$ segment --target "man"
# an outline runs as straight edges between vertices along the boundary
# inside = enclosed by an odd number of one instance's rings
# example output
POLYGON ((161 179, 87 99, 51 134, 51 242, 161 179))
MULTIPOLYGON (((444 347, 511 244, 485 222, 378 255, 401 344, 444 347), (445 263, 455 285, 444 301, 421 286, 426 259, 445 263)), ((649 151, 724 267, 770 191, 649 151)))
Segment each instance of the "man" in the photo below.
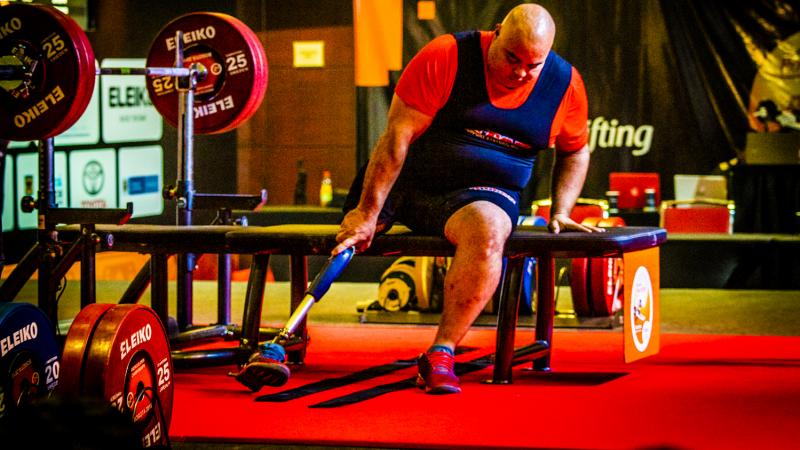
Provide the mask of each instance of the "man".
MULTIPOLYGON (((442 234, 457 248, 445 281, 443 314, 433 344, 419 359, 418 385, 430 394, 460 393, 459 381, 454 372, 454 350, 494 292, 501 276, 503 246, 515 226, 519 212, 519 193, 529 181, 537 151, 556 145, 552 190, 553 198, 549 228, 554 234, 563 230, 602 231, 576 223, 568 217, 582 188, 589 163, 586 92, 578 72, 551 50, 556 27, 549 13, 537 4, 524 4, 513 8, 494 32, 469 32, 437 37, 410 62, 399 81, 390 107, 387 127, 376 146, 368 166, 354 181, 333 254, 352 246, 361 251, 369 246, 375 234, 386 231, 396 219, 419 233, 442 234)), ((267 350, 251 370, 262 377, 263 384, 282 385, 288 375, 282 353, 270 354, 267 350)))

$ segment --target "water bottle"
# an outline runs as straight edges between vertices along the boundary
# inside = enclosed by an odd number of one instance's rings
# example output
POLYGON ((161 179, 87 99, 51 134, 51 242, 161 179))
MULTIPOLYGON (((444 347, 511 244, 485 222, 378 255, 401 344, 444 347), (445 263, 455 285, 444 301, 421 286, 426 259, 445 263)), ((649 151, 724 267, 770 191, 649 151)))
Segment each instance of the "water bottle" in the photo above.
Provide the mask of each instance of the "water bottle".
POLYGON ((333 198, 333 188, 331 176, 330 171, 324 170, 322 175, 322 179, 320 189, 320 206, 326 207, 332 202, 333 198))

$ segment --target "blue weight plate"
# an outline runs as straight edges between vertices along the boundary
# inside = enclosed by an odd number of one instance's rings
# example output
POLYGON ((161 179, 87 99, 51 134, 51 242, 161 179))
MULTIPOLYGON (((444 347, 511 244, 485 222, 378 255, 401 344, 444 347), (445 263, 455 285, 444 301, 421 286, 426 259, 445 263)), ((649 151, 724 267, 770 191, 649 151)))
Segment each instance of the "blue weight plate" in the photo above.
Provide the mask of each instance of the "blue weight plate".
POLYGON ((0 307, 0 419, 11 416, 17 408, 37 399, 49 395, 58 383, 60 371, 59 348, 51 323, 40 309, 28 303, 2 303, 0 307))

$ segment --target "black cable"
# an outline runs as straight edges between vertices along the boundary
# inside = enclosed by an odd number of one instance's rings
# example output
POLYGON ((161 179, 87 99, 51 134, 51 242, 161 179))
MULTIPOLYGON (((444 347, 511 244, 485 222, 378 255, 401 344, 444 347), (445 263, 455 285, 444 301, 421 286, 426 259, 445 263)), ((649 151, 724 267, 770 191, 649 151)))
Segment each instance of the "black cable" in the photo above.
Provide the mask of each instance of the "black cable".
POLYGON ((56 307, 54 308, 55 314, 55 324, 56 332, 57 336, 61 336, 60 328, 58 318, 58 304, 62 296, 66 289, 67 285, 67 280, 66 276, 61 278, 57 287, 57 291, 56 295, 55 302, 56 307))
POLYGON ((133 415, 137 408, 139 402, 147 396, 153 406, 154 409, 157 409, 158 413, 159 422, 161 426, 161 434, 166 442, 166 448, 171 450, 171 444, 169 440, 166 420, 160 400, 160 399, 153 386, 144 387, 138 395, 131 409, 131 417, 133 420, 133 415))

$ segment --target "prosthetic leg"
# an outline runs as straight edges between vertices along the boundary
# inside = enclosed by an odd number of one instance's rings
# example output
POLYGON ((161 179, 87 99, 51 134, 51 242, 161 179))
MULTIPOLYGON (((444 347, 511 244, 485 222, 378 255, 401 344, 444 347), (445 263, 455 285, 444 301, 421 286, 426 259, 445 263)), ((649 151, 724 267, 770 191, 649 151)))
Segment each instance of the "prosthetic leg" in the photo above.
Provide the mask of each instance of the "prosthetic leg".
POLYGON ((259 350, 253 354, 235 377, 238 381, 254 392, 259 391, 264 385, 271 386, 280 386, 286 383, 291 373, 285 362, 285 351, 282 344, 288 341, 306 317, 312 306, 322 298, 329 289, 332 282, 337 279, 354 255, 355 250, 351 247, 328 260, 305 292, 303 300, 291 315, 286 324, 272 340, 259 345, 259 350))

